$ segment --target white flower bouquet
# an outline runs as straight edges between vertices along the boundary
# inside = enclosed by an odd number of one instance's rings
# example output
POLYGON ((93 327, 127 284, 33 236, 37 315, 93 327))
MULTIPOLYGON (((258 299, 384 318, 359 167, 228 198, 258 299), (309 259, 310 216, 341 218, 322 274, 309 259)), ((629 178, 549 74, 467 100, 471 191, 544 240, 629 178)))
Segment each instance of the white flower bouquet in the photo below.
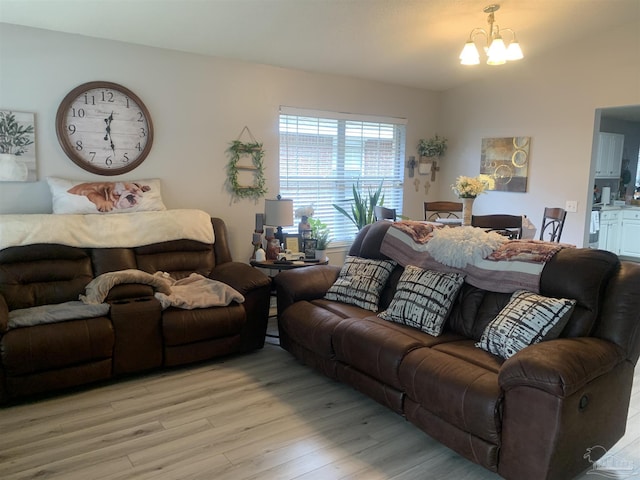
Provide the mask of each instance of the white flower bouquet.
POLYGON ((495 182, 493 178, 487 175, 482 174, 475 177, 459 176, 457 179, 455 184, 451 185, 452 189, 457 196, 461 198, 474 198, 488 190, 495 188, 495 182))

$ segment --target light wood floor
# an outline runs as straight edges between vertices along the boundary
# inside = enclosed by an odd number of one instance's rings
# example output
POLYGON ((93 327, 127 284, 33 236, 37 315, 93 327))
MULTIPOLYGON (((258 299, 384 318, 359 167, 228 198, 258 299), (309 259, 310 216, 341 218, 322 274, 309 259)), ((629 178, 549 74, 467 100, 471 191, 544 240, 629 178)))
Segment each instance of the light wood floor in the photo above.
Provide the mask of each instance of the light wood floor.
MULTIPOLYGON (((159 479, 204 479, 208 480, 271 479, 329 480, 338 479, 495 479, 499 477, 453 453, 395 414, 347 386, 334 382, 301 365, 277 345, 268 344, 261 351, 220 361, 150 374, 26 404, 0 409, 0 478, 4 480, 33 478, 74 480, 159 479)), ((611 452, 617 459, 632 462, 640 473, 640 394, 636 375, 628 433, 611 452)), ((592 480, 600 476, 583 474, 580 478, 592 480)))

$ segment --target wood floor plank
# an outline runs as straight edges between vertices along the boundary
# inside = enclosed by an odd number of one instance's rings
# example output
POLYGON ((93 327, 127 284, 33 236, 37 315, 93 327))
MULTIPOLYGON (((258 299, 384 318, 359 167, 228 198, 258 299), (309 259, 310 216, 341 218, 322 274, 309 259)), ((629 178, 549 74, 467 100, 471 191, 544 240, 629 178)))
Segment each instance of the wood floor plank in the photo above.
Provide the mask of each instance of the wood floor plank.
MULTIPOLYGON (((353 389, 325 377, 300 364, 278 346, 267 344, 263 350, 250 354, 185 367, 153 372, 0 409, 0 479, 5 480, 43 479, 70 480, 183 480, 187 479, 226 480, 342 480, 497 480, 497 475, 460 457, 394 413, 353 389)), ((626 434, 608 454, 610 458, 633 465, 640 473, 640 379, 636 372, 626 434)), ((594 476, 585 472, 579 479, 592 480, 594 476)))

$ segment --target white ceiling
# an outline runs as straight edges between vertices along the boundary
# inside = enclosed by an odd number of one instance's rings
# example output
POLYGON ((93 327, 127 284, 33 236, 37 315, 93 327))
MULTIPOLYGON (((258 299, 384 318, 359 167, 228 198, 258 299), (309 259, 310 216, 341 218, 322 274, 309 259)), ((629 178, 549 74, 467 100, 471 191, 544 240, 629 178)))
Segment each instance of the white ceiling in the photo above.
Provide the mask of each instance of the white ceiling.
MULTIPOLYGON (((230 58, 309 71, 343 75, 432 90, 444 90, 477 78, 495 68, 511 68, 507 65, 492 67, 485 65, 466 67, 459 65, 457 57, 472 28, 487 26, 484 8, 491 0, 0 0, 0 22, 10 23, 207 55, 230 58)), ((496 22, 502 28, 510 27, 515 30, 526 57, 542 54, 556 45, 573 41, 627 22, 640 21, 640 0, 496 0, 502 6, 496 14, 496 22)))

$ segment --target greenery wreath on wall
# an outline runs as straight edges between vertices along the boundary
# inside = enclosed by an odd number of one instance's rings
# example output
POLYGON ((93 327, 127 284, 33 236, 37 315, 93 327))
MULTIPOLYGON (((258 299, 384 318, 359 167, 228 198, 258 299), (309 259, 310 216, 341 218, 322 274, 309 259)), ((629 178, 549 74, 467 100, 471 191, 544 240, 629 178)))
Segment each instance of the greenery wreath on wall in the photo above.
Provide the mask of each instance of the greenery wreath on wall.
POLYGON ((228 150, 230 158, 227 168, 228 181, 230 188, 235 196, 242 198, 253 198, 257 199, 267 193, 267 189, 265 186, 264 167, 263 163, 264 151, 261 143, 256 142, 248 143, 244 143, 238 140, 234 140, 228 150), (241 170, 253 171, 254 175, 254 181, 253 185, 241 185, 238 181, 238 175, 241 170), (250 155, 252 159, 252 165, 239 165, 240 157, 250 155))

